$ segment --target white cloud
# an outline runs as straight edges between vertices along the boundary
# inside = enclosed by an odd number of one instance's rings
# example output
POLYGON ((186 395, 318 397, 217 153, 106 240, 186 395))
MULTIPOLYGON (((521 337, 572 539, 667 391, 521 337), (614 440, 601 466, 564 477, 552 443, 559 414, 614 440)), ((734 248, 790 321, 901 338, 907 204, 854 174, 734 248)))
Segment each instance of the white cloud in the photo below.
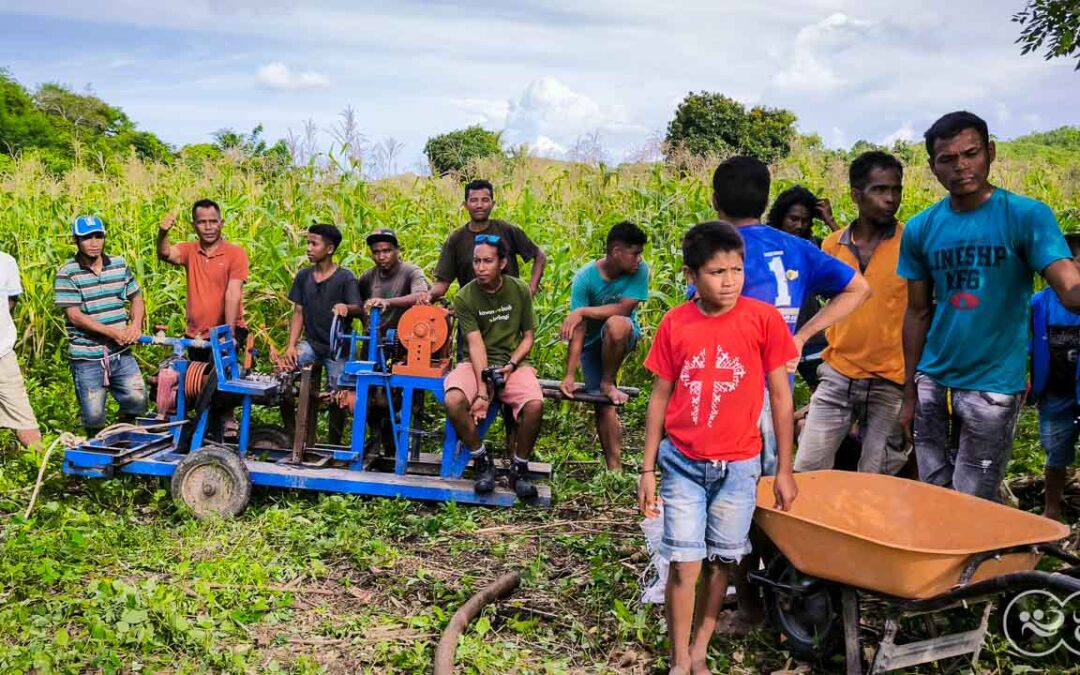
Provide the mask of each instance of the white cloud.
POLYGON ((772 79, 772 85, 780 90, 826 92, 838 90, 846 84, 846 80, 837 73, 831 62, 837 53, 871 36, 877 26, 874 22, 852 18, 840 11, 818 22, 804 27, 798 31, 790 54, 787 58, 789 65, 775 74, 772 79))
POLYGON ((314 71, 308 71, 300 73, 293 73, 289 67, 282 62, 278 61, 263 65, 257 72, 256 79, 259 84, 267 88, 281 90, 295 90, 320 89, 329 87, 330 83, 329 79, 324 75, 314 71))
POLYGON ((911 122, 905 122, 902 126, 883 138, 882 145, 890 147, 898 141, 909 142, 917 139, 917 134, 911 122))
POLYGON ((553 158, 563 158, 567 153, 566 148, 547 137, 541 135, 529 144, 530 150, 538 156, 553 158))
POLYGON ((545 76, 529 84, 518 99, 509 102, 505 119, 505 137, 511 144, 524 143, 536 148, 542 139, 546 145, 554 145, 565 149, 574 143, 578 138, 591 133, 602 132, 605 137, 633 135, 644 135, 645 129, 627 121, 627 116, 621 107, 602 105, 591 97, 573 90, 554 77, 545 76))

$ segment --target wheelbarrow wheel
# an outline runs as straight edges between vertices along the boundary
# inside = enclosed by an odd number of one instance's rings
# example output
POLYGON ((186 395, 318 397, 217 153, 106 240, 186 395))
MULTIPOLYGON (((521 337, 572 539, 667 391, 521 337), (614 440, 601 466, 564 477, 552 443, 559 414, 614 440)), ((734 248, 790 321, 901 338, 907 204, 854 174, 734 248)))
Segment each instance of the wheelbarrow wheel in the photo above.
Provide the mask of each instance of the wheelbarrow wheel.
POLYGON ((838 589, 833 585, 802 574, 783 556, 777 554, 768 565, 767 576, 778 583, 806 590, 798 594, 765 586, 766 608, 771 625, 785 638, 782 647, 786 649, 797 659, 809 661, 821 661, 838 652, 843 636, 841 599, 838 589))
POLYGON ((172 478, 171 491, 175 501, 190 509, 198 520, 214 516, 231 518, 243 511, 250 499, 251 483, 248 471, 243 459, 235 452, 222 446, 205 445, 200 450, 190 453, 179 462, 172 478))

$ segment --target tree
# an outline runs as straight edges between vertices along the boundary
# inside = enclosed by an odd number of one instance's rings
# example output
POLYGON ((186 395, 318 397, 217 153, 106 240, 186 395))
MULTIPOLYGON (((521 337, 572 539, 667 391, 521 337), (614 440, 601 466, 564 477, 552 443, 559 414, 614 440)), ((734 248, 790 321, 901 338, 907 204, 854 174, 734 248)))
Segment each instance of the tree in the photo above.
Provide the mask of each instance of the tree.
POLYGON ((1021 36, 1015 41, 1022 45, 1021 52, 1026 55, 1040 49, 1049 41, 1043 59, 1074 56, 1077 60, 1076 70, 1080 70, 1080 0, 1030 0, 1025 8, 1013 16, 1012 21, 1022 26, 1021 36))
POLYGON ((433 172, 442 175, 455 171, 460 172, 474 159, 503 154, 501 142, 501 133, 487 130, 477 125, 431 137, 425 145, 424 150, 433 172))
POLYGON ((677 107, 674 118, 669 124, 665 141, 670 150, 683 148, 695 155, 740 153, 754 156, 766 162, 774 161, 790 153, 790 145, 796 134, 794 126, 797 119, 793 112, 782 109, 774 109, 758 106, 748 111, 742 103, 721 94, 710 92, 690 93, 677 107))

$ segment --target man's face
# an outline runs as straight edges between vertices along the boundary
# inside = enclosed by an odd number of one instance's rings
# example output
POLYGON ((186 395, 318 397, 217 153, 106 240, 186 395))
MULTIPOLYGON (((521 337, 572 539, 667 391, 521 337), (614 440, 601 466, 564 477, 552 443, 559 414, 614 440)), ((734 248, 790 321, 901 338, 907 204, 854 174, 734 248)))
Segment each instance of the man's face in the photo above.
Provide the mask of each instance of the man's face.
POLYGON ((499 258, 497 248, 490 244, 477 244, 474 248, 473 267, 474 275, 481 284, 489 287, 496 285, 507 262, 505 258, 499 258))
POLYGON ((78 250, 84 256, 91 259, 95 259, 101 256, 105 242, 105 234, 96 232, 85 236, 75 238, 78 250))
POLYGON ((220 213, 215 207, 200 207, 195 210, 195 219, 193 222, 193 226, 201 243, 205 245, 211 245, 215 243, 220 239, 223 222, 220 213))
POLYGON ((398 248, 389 242, 375 242, 370 248, 372 260, 379 269, 384 271, 392 269, 397 264, 399 253, 398 248))
POLYGON ((793 204, 787 211, 783 219, 781 224, 783 231, 798 237, 803 238, 809 237, 812 230, 813 214, 804 204, 793 204))
POLYGON ((988 178, 991 164, 997 153, 993 142, 984 143, 977 130, 969 128, 962 131, 951 139, 939 139, 934 144, 934 152, 930 160, 930 167, 938 180, 952 196, 960 197, 985 191, 988 185, 988 178))
POLYGON ((900 174, 894 169, 875 167, 870 170, 867 184, 863 189, 852 188, 851 193, 852 199, 858 209, 859 217, 874 224, 885 225, 892 223, 900 206, 902 197, 902 180, 900 174))
POLYGON ((323 261, 332 256, 334 250, 334 246, 319 234, 308 233, 307 240, 306 254, 309 261, 316 264, 323 261))
POLYGON ((642 260, 643 245, 631 245, 619 242, 613 244, 609 257, 616 271, 622 275, 631 275, 637 272, 642 260))
POLYGON ((467 195, 464 205, 468 211, 473 222, 483 222, 487 221, 494 206, 494 201, 491 192, 486 189, 479 189, 477 190, 470 190, 467 195))
POLYGON ((714 307, 727 309, 734 306, 743 289, 745 279, 743 255, 734 251, 727 252, 717 251, 710 259, 695 272, 684 267, 689 282, 695 284, 697 292, 706 303, 714 307))

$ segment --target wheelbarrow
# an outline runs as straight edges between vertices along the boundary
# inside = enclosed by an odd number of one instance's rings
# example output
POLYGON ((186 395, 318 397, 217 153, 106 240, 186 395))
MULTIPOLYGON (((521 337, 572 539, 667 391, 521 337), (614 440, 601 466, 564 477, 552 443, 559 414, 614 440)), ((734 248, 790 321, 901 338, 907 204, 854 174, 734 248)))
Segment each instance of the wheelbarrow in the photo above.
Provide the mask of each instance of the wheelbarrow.
MULTIPOLYGON (((1036 589, 1060 599, 1062 609, 1080 589, 1080 559, 1053 545, 1069 535, 1069 528, 1060 523, 983 499, 923 483, 884 475, 836 471, 796 473, 799 495, 790 511, 776 510, 771 477, 759 482, 755 521, 777 550, 763 570, 748 576, 765 589, 767 614, 790 652, 799 659, 820 660, 832 654, 843 643, 848 675, 862 675, 864 645, 860 637, 860 600, 879 608, 885 619, 882 637, 869 662, 870 673, 881 673, 955 657, 978 658, 995 601, 1036 589), (977 628, 942 634, 935 613, 981 609, 977 628), (901 622, 920 616, 931 637, 900 644, 901 622), (1060 560, 1068 566, 1054 573, 1034 570, 1043 556, 1060 560)), ((1029 621, 1031 614, 1020 614, 1021 621, 1029 621)))

